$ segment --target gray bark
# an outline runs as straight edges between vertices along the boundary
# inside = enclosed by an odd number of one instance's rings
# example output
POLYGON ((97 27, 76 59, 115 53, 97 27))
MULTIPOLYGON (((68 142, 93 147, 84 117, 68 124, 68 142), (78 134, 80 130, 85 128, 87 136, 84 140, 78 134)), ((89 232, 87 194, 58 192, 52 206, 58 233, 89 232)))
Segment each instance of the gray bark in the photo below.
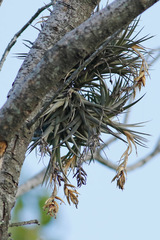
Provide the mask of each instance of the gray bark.
POLYGON ((24 79, 27 74, 29 74, 42 58, 46 50, 52 48, 54 44, 58 41, 68 32, 72 30, 83 22, 90 17, 91 13, 94 9, 96 5, 100 0, 90 0, 86 1, 78 0, 63 0, 65 1, 60 1, 55 5, 53 10, 50 16, 44 25, 42 29, 32 47, 28 55, 24 61, 19 71, 15 81, 14 80, 14 85, 9 94, 11 94, 17 85, 19 86, 23 84, 24 79))
MULTIPOLYGON (((4 113, 9 114, 10 121, 4 122, 3 129, 8 128, 5 130, 11 133, 6 138, 0 130, 0 143, 4 140, 6 141, 8 146, 6 151, 4 155, 0 160, 1 164, 0 171, 0 240, 8 240, 8 229, 10 217, 10 213, 15 203, 20 173, 25 156, 26 151, 31 139, 34 132, 34 126, 30 129, 26 128, 25 124, 22 124, 20 128, 16 126, 16 122, 12 122, 13 118, 12 114, 15 110, 14 103, 8 108, 6 105, 2 108, 5 111, 0 113, 2 120, 4 117, 4 113)), ((25 60, 20 69, 16 78, 14 82, 14 86, 9 93, 10 96, 8 100, 10 101, 15 94, 21 91, 23 85, 25 81, 25 77, 30 73, 43 56, 45 51, 49 49, 52 46, 69 31, 76 27, 84 21, 90 16, 94 9, 96 5, 99 1, 89 0, 85 2, 85 4, 83 0, 64 0, 63 2, 70 5, 57 4, 48 20, 44 26, 42 30, 25 60)), ((21 118, 19 112, 21 104, 21 100, 19 98, 19 106, 16 111, 18 115, 18 122, 21 118)), ((6 103, 9 107, 8 102, 8 101, 6 103)), ((25 108, 23 112, 26 112, 25 108)))
POLYGON ((0 0, 0 7, 1 5, 3 1, 4 0, 0 0))
POLYGON ((115 32, 120 28, 129 23, 136 17, 152 5, 158 1, 152 0, 119 0, 115 1, 100 12, 94 15, 85 22, 84 21, 89 17, 95 6, 98 1, 68 0, 63 1, 70 6, 58 5, 46 23, 23 64, 18 74, 13 88, 10 92, 9 97, 7 101, 2 108, 0 114, 0 141, 6 141, 8 146, 2 160, 0 176, 0 239, 4 240, 8 239, 7 231, 10 217, 10 212, 15 202, 15 198, 17 190, 20 172, 25 156, 26 149, 31 140, 35 128, 34 124, 30 130, 26 126, 27 121, 33 117, 41 108, 45 98, 50 91, 54 94, 62 84, 62 80, 69 71, 79 62, 94 51, 104 40, 115 32), (71 30, 83 22, 84 23, 75 29, 71 30))

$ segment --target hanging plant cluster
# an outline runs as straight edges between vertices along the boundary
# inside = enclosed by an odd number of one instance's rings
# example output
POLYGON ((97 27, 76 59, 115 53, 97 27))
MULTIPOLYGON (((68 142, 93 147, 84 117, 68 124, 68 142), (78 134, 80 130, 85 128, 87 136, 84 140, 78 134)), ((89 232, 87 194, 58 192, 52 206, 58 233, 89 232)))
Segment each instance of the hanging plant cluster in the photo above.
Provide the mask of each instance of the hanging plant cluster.
MULTIPOLYGON (((90 155, 90 160, 92 160, 95 152, 102 142, 101 133, 113 136, 126 143, 127 147, 121 158, 117 173, 113 180, 117 180, 117 186, 123 190, 125 181, 126 168, 128 157, 132 151, 132 146, 136 147, 137 144, 144 146, 145 139, 142 133, 135 131, 136 124, 125 124, 117 121, 117 117, 138 102, 140 100, 129 102, 130 98, 134 99, 137 89, 141 90, 141 86, 145 86, 146 76, 148 73, 148 67, 144 57, 146 53, 145 48, 140 44, 148 38, 145 37, 137 40, 137 35, 133 34, 139 21, 135 20, 132 24, 122 31, 109 41, 105 48, 94 57, 91 62, 84 67, 79 73, 59 94, 53 101, 41 117, 30 146, 30 152, 37 146, 42 156, 49 155, 50 159, 45 176, 44 181, 49 181, 53 188, 52 195, 45 204, 44 209, 47 209, 49 215, 56 216, 59 206, 55 200, 64 201, 57 196, 58 188, 63 185, 65 195, 69 204, 73 203, 77 208, 78 202, 78 193, 76 187, 69 182, 68 178, 68 174, 73 172, 73 177, 77 179, 77 188, 86 184, 87 175, 83 168, 83 164, 90 155)), ((64 81, 71 77, 74 71, 73 69, 66 77, 64 81)), ((75 69, 80 67, 76 65, 75 69)))

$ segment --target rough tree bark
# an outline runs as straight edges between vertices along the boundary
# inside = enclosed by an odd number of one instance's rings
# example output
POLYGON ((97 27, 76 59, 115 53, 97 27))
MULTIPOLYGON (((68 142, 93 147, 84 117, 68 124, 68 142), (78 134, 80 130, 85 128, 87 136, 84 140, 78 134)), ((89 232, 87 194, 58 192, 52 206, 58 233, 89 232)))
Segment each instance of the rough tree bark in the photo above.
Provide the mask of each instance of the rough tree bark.
MULTIPOLYGON (((66 0, 57 4, 48 20, 42 30, 21 67, 15 80, 14 85, 9 94, 11 99, 15 94, 15 92, 19 92, 25 80, 25 76, 27 76, 33 69, 43 56, 45 51, 52 47, 54 44, 68 32, 79 25, 89 17, 93 11, 96 5, 100 1, 96 0, 89 0, 85 2, 81 0, 80 1, 74 0, 70 1, 66 0)), ((5 138, 1 132, 0 135, 0 140, 3 144, 4 140, 7 142, 7 149, 4 155, 0 160, 1 164, 0 181, 0 240, 8 240, 8 228, 10 217, 10 212, 15 202, 15 197, 17 190, 19 179, 20 172, 23 162, 25 158, 25 153, 34 131, 34 125, 31 129, 27 129, 22 123, 21 129, 16 128, 14 132, 13 128, 17 124, 13 123, 10 137, 5 138)), ((14 108, 14 104, 11 104, 12 112, 14 108)), ((11 125, 6 122, 4 127, 11 125)), ((4 112, 8 111, 6 107, 4 112)), ((3 117, 3 113, 1 116, 3 117)))
POLYGON ((2 108, 0 114, 0 150, 3 148, 4 153, 1 154, 0 185, 0 239, 4 240, 8 239, 8 228, 11 210, 15 202, 15 198, 18 186, 19 177, 22 165, 25 158, 25 153, 33 135, 35 124, 28 128, 27 124, 37 113, 41 108, 44 100, 50 91, 54 94, 62 84, 62 80, 69 71, 79 62, 94 51, 104 40, 115 32, 120 28, 129 23, 136 17, 159 0, 119 0, 115 1, 98 13, 89 18, 94 8, 99 1, 93 0, 65 0, 59 2, 54 9, 44 26, 22 66, 16 78, 12 89, 11 90, 7 101, 2 108), (2 147, 5 144, 6 149, 2 147), (87 18, 88 20, 84 22, 87 18))

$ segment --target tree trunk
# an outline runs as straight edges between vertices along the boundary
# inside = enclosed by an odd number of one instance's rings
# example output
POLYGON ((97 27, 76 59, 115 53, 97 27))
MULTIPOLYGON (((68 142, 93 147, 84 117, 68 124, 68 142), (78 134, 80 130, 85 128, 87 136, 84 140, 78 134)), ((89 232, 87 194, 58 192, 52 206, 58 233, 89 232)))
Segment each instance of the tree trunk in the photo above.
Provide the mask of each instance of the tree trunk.
MULTIPOLYGON (((87 19, 88 19, 99 1, 100 0, 89 0, 84 2, 83 0, 73 0, 69 1, 65 0, 57 3, 39 35, 37 39, 34 43, 29 53, 23 63, 14 82, 13 87, 9 93, 11 100, 13 96, 19 92, 25 81, 25 77, 30 73, 43 56, 46 50, 50 48, 67 33, 79 25, 87 19)), ((15 197, 17 192, 20 173, 25 157, 26 152, 29 144, 33 135, 35 126, 30 129, 27 128, 26 125, 20 124, 19 127, 15 129, 16 125, 16 121, 12 122, 14 117, 12 115, 8 122, 4 122, 3 128, 5 133, 5 126, 7 127, 10 133, 9 135, 5 134, 5 137, 1 131, 0 134, 0 151, 1 149, 1 144, 4 144, 4 138, 7 143, 7 148, 5 154, 1 157, 0 161, 1 165, 0 174, 0 240, 7 240, 9 235, 8 234, 8 229, 10 217, 10 213, 15 203, 16 198, 15 197)), ((11 103, 10 108, 11 106, 11 111, 8 111, 8 107, 3 107, 7 115, 11 115, 14 108, 14 103, 11 103)), ((16 111, 19 116, 17 120, 18 122, 20 120, 20 116, 18 113, 21 107, 21 99, 19 99, 19 105, 16 111)), ((2 112, 1 119, 5 118, 2 112)), ((24 112, 26 111, 24 108, 24 112)))
POLYGON ((43 26, 42 30, 21 67, 15 80, 13 87, 10 92, 8 99, 1 110, 0 115, 0 154, 1 158, 0 181, 0 239, 4 240, 8 239, 8 228, 11 210, 15 203, 15 198, 18 186, 20 172, 25 156, 26 151, 35 130, 35 123, 29 129, 26 124, 32 119, 41 108, 47 95, 51 90, 53 95, 59 88, 63 84, 62 80, 70 70, 76 66, 79 62, 89 55, 108 37, 118 30, 128 24, 136 17, 156 2, 155 0, 117 0, 98 13, 89 18, 99 0, 64 0, 59 2, 54 9, 47 21, 43 26), (86 23, 82 23, 87 19, 86 23))

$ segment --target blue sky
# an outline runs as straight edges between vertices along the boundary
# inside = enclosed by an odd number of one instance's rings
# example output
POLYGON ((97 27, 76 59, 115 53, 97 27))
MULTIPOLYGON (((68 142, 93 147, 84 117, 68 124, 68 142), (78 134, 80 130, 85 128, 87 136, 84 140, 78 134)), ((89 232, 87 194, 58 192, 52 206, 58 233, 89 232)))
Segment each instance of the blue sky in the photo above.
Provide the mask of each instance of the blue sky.
MULTIPOLYGON (((79 190, 80 193, 78 210, 73 207, 75 206, 61 205, 58 217, 41 236, 48 240, 52 240, 52 236, 64 240, 90 240, 104 239, 115 240, 128 240, 143 239, 148 240, 152 239, 156 240, 160 239, 159 223, 160 209, 159 205, 160 199, 159 180, 160 156, 158 155, 143 167, 128 173, 125 188, 123 192, 116 188, 115 183, 110 183, 116 172, 107 168, 96 162, 84 167, 88 174, 87 185, 83 187, 79 190)), ((134 107, 130 117, 130 122, 139 122, 148 121, 145 125, 142 130, 153 135, 148 138, 147 148, 138 148, 138 157, 134 154, 131 156, 129 161, 133 163, 147 155, 152 150, 160 135, 159 125, 160 121, 159 96, 160 83, 159 79, 160 73, 160 61, 157 61, 150 71, 150 76, 147 80, 146 88, 142 91, 147 95, 134 107)), ((4 0, 0 10, 0 31, 1 35, 0 42, 0 57, 8 43, 13 36, 26 22, 43 3, 44 1, 37 0, 33 1, 22 1, 18 0, 10 1, 4 0)), ((0 107, 5 102, 7 93, 11 87, 11 85, 22 62, 14 57, 14 53, 23 52, 27 51, 26 47, 22 44, 22 39, 27 39, 33 42, 39 32, 30 27, 20 38, 9 55, 0 74, 1 87, 0 90, 0 107)), ((157 3, 142 15, 140 23, 140 27, 144 27, 142 34, 155 36, 151 39, 144 45, 149 48, 155 48, 160 46, 160 30, 159 26, 160 18, 160 3, 157 3)), ((28 156, 23 168, 23 174, 21 181, 30 178, 44 166, 44 162, 39 163, 39 159, 33 154, 28 156)), ((120 158, 117 153, 123 146, 118 143, 108 148, 106 153, 107 157, 115 162, 120 158)), ((23 220, 27 220, 34 216, 34 210, 32 214, 24 212, 23 220)), ((32 189, 32 196, 35 196, 32 189)))

